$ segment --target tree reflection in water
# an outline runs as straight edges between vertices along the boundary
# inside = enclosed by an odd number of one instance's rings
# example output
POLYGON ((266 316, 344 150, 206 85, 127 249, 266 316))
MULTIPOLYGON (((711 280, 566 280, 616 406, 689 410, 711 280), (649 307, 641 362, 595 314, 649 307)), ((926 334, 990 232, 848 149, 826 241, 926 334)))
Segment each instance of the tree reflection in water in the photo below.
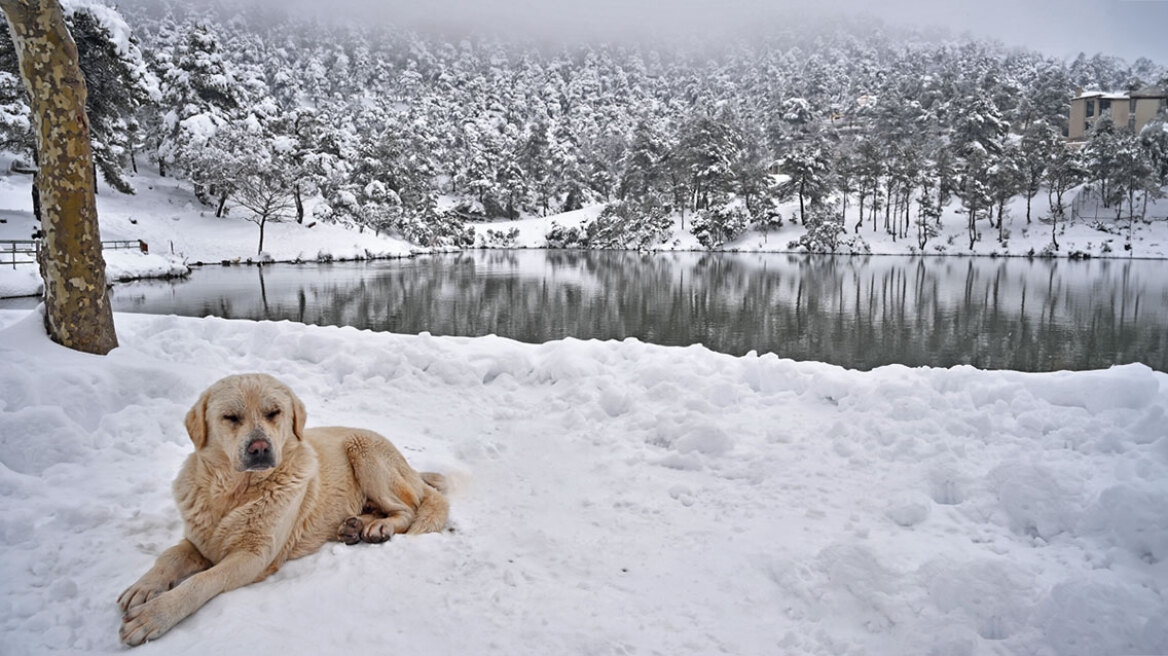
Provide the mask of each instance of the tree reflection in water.
POLYGON ((957 364, 1025 370, 1086 369, 1139 360, 1162 371, 1168 368, 1168 286, 1162 262, 1119 260, 1085 261, 967 258, 841 258, 774 255, 552 251, 477 251, 401 261, 199 269, 188 282, 131 284, 114 288, 114 309, 235 318, 286 320, 401 332, 477 336, 491 333, 533 343, 566 337, 612 339, 631 337, 666 345, 701 344, 726 353, 769 352, 796 359, 825 361, 863 370, 886 364, 949 366, 957 364))

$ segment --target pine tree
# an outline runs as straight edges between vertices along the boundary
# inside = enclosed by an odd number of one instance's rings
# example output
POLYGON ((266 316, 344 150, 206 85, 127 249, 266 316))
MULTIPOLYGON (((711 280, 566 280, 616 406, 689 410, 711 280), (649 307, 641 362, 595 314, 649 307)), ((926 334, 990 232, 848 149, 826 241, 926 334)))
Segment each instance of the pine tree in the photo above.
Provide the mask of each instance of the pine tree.
POLYGON ((1057 130, 1044 121, 1039 121, 1030 124, 1023 134, 1020 144, 1018 166, 1022 179, 1021 189, 1027 200, 1027 224, 1031 223, 1031 206, 1033 197, 1037 194, 1041 187, 1048 163, 1057 149, 1064 147, 1057 130))
POLYGON ((162 131, 157 140, 160 165, 177 167, 187 172, 195 184, 195 192, 204 203, 211 203, 212 190, 206 177, 210 175, 201 152, 217 131, 233 118, 242 104, 241 91, 233 74, 223 57, 218 36, 209 24, 199 23, 190 27, 170 57, 156 60, 162 82, 162 105, 167 108, 161 127, 162 131))
POLYGON ((780 184, 778 190, 781 196, 787 197, 798 196, 800 209, 800 222, 805 222, 807 203, 816 204, 826 199, 831 191, 831 183, 829 173, 831 161, 827 152, 825 142, 819 138, 796 146, 781 160, 780 171, 789 178, 780 184))
MULTIPOLYGON (((95 166, 109 185, 123 193, 133 193, 133 188, 125 174, 138 132, 137 112, 143 106, 159 98, 158 81, 149 71, 130 28, 115 8, 70 3, 63 11, 67 26, 77 46, 79 63, 87 86, 86 112, 90 123, 91 145, 95 166)), ((18 74, 15 51, 11 38, 6 31, 0 31, 0 103, 9 107, 0 120, 0 138, 9 143, 8 150, 32 154, 32 143, 24 103, 10 96, 19 86, 13 84, 18 74)))
POLYGON ((1004 137, 1008 129, 995 106, 986 98, 976 97, 959 111, 954 129, 953 140, 957 155, 957 186, 956 193, 963 202, 967 216, 967 231, 971 250, 978 239, 976 223, 980 213, 990 211, 993 197, 988 181, 990 170, 996 158, 1003 154, 1004 146, 1004 137))
POLYGON ((1064 219, 1065 213, 1063 198, 1067 191, 1082 181, 1087 174, 1087 170, 1081 162, 1078 154, 1069 148, 1063 147, 1056 150, 1047 168, 1046 179, 1051 196, 1050 217, 1052 228, 1052 246, 1057 251, 1059 247, 1057 240, 1057 229, 1059 221, 1064 219))
POLYGON ((1105 112, 1096 122, 1083 149, 1083 163, 1087 172, 1088 182, 1098 185, 1098 191, 1104 207, 1110 207, 1121 199, 1121 195, 1117 195, 1113 180, 1115 160, 1118 156, 1119 142, 1115 126, 1109 112, 1105 112))

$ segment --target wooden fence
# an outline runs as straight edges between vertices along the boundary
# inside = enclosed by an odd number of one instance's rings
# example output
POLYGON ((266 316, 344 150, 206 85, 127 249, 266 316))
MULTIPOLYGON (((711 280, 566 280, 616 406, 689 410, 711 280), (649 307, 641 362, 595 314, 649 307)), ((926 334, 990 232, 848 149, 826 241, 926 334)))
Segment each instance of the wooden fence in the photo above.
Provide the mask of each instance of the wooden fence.
MULTIPOLYGON (((10 265, 15 269, 18 264, 36 264, 38 254, 41 244, 41 240, 0 240, 0 265, 10 265)), ((143 240, 102 240, 102 249, 137 249, 144 253, 148 253, 148 246, 143 240)))

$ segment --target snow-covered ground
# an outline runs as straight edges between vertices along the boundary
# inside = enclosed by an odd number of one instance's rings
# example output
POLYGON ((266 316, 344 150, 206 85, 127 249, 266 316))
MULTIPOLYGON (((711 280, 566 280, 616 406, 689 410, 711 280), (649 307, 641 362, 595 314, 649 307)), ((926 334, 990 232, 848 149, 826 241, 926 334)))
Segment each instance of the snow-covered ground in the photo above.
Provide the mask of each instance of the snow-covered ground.
MULTIPOLYGON (((1083 202, 1076 205, 1077 218, 1059 226, 1057 237, 1060 249, 1051 253, 1057 256, 1081 253, 1096 257, 1168 258, 1168 198, 1149 203, 1146 221, 1136 221, 1132 227, 1132 250, 1126 250, 1128 222, 1126 218, 1116 223, 1115 210, 1098 207, 1092 196, 1081 188, 1068 195, 1068 208, 1078 192, 1084 192, 1083 202)), ((970 250, 964 214, 960 213, 961 206, 955 199, 943 212, 941 234, 927 241, 923 253, 933 255, 988 255, 1011 256, 1040 255, 1049 248, 1052 241, 1052 226, 1040 219, 1050 212, 1044 191, 1032 200, 1032 223, 1026 224, 1026 198, 1017 197, 1007 204, 1005 215, 1007 238, 1004 245, 998 239, 998 230, 979 220, 981 239, 970 250)), ((579 227, 598 215, 604 205, 593 205, 577 211, 544 217, 528 217, 517 220, 474 224, 481 242, 489 229, 503 234, 517 228, 516 247, 543 248, 546 244, 546 234, 555 223, 565 228, 579 227)), ((806 232, 798 221, 798 200, 782 203, 780 208, 784 221, 782 227, 767 233, 752 229, 722 246, 721 250, 746 252, 799 252, 788 245, 806 232)), ((857 234, 869 245, 874 255, 907 255, 921 253, 913 225, 907 238, 895 239, 883 229, 883 218, 881 214, 874 229, 869 219, 857 234)), ((685 220, 676 215, 674 229, 654 250, 706 250, 689 231, 690 217, 688 212, 685 220)), ((852 198, 847 215, 848 238, 854 235, 853 229, 858 217, 857 199, 852 198)))
MULTIPOLYGON (((238 210, 219 220, 214 215, 214 210, 197 202, 189 182, 159 176, 147 168, 132 178, 137 194, 122 195, 102 183, 97 199, 102 240, 140 240, 148 243, 149 256, 133 251, 106 250, 107 279, 112 281, 186 274, 188 263, 257 260, 258 226, 243 219, 238 210)), ((308 220, 304 222, 269 223, 265 228, 264 251, 274 261, 309 261, 324 257, 335 259, 356 259, 376 257, 403 257, 422 250, 400 239, 308 220)), ((0 174, 0 240, 29 240, 35 226, 30 199, 31 176, 12 173, 0 174)), ((13 267, 0 252, 0 297, 39 294, 41 283, 35 265, 25 264, 13 267)), ((6 172, 8 160, 0 156, 0 163, 6 172)))
POLYGON ((448 654, 1026 654, 1054 656, 1168 652, 1168 376, 1136 364, 1093 372, 1037 374, 891 366, 861 373, 827 365, 627 342, 560 341, 531 346, 498 338, 435 338, 299 325, 117 314, 120 347, 104 358, 64 350, 46 339, 37 312, 1 311, 0 327, 0 654, 118 653, 115 597, 182 533, 168 486, 190 448, 181 417, 203 387, 227 373, 265 371, 287 381, 307 403, 310 426, 337 423, 370 427, 392 438, 416 467, 443 471, 453 479, 452 533, 398 538, 384 545, 334 546, 286 565, 276 576, 217 598, 140 654, 409 653, 448 654))

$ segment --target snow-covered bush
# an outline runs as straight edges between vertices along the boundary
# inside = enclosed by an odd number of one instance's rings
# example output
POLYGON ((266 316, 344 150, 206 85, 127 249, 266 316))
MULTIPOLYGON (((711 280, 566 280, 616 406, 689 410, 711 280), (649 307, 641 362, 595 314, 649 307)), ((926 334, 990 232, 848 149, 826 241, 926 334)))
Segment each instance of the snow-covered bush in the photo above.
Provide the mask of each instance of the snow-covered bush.
POLYGON ((673 222, 660 208, 643 208, 631 202, 616 202, 606 206, 597 217, 586 226, 588 248, 594 249, 647 249, 662 242, 666 238, 673 222))
POLYGON ((808 209, 804 222, 806 232, 796 240, 789 243, 790 248, 802 248, 811 253, 836 253, 840 244, 841 237, 846 234, 846 228, 841 214, 836 213, 833 207, 822 205, 816 205, 808 209))
POLYGON ((783 218, 776 203, 768 201, 762 208, 757 209, 751 213, 751 225, 755 228, 763 232, 764 238, 766 242, 770 231, 777 230, 783 226, 783 218))
POLYGON ((814 253, 871 254, 871 248, 860 235, 848 235, 842 216, 835 207, 826 205, 816 205, 808 210, 805 222, 807 230, 800 238, 789 243, 791 249, 802 249, 807 252, 814 253))
POLYGON ((475 232, 473 226, 468 226, 465 220, 458 214, 451 211, 439 212, 431 202, 418 209, 399 212, 390 225, 391 229, 410 242, 429 247, 442 246, 473 247, 475 243, 475 232))
POLYGON ((586 232, 578 227, 572 227, 566 228, 554 222, 545 236, 546 242, 546 247, 552 249, 579 249, 588 247, 588 237, 586 232))
POLYGON ((750 216, 744 207, 734 202, 695 212, 691 221, 690 231, 706 249, 718 249, 725 243, 734 239, 746 229, 750 221, 750 216))
POLYGON ((479 221, 485 220, 488 218, 483 204, 472 198, 473 199, 462 199, 447 211, 466 220, 479 221))
POLYGON ((520 232, 518 228, 512 228, 508 231, 488 229, 479 241, 480 247, 485 248, 516 248, 518 245, 518 239, 520 232))

